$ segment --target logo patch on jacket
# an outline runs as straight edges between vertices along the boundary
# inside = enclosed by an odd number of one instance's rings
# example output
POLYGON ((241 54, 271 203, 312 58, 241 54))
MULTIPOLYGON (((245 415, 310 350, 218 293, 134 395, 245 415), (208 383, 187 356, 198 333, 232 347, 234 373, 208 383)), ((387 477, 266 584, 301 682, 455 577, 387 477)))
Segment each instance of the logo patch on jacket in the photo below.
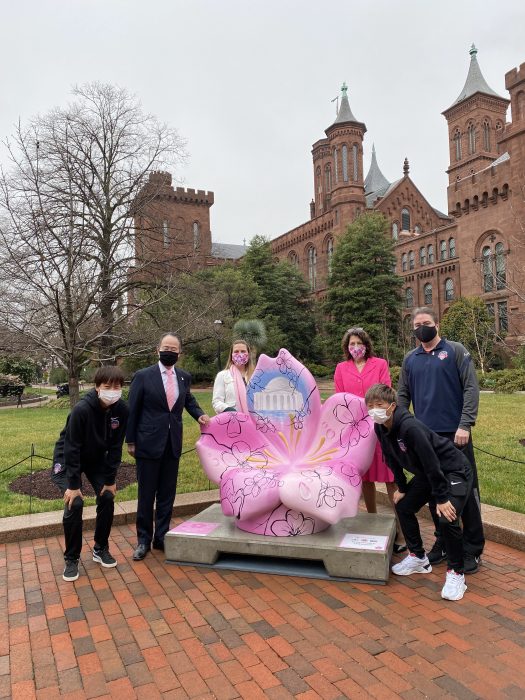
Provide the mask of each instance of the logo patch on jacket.
POLYGON ((58 462, 54 464, 53 469, 54 474, 57 474, 61 472, 62 470, 62 465, 58 462))
POLYGON ((406 453, 407 452, 407 448, 403 441, 400 439, 397 440, 400 449, 401 451, 406 453))
POLYGON ((110 421, 111 429, 116 429, 118 428, 120 424, 119 419, 118 417, 111 417, 110 421))
POLYGON ((448 352, 444 350, 443 350, 438 353, 438 358, 441 360, 445 360, 448 356, 448 352))

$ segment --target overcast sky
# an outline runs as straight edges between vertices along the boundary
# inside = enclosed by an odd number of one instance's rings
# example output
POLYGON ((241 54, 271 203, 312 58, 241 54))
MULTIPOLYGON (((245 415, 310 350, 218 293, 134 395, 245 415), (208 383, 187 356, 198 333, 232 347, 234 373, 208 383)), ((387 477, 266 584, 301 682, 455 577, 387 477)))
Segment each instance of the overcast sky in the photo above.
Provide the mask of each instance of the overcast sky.
POLYGON ((366 175, 374 142, 380 167, 391 182, 401 176, 404 157, 409 157, 411 177, 432 205, 446 212, 447 125, 441 114, 457 97, 468 73, 470 44, 476 43, 480 66, 489 86, 504 96, 504 73, 525 61, 525 3, 521 0, 508 0, 503 4, 477 0, 360 1, 263 0, 3 0, 2 7, 0 134, 3 138, 13 132, 13 123, 67 102, 72 84, 96 80, 125 86, 140 98, 145 109, 177 128, 187 140, 191 159, 177 175, 185 186, 215 191, 215 203, 210 213, 214 241, 237 243, 258 233, 274 237, 306 221, 313 192, 311 147, 335 118, 335 104, 330 103, 346 80, 353 115, 368 126, 364 142, 366 175))

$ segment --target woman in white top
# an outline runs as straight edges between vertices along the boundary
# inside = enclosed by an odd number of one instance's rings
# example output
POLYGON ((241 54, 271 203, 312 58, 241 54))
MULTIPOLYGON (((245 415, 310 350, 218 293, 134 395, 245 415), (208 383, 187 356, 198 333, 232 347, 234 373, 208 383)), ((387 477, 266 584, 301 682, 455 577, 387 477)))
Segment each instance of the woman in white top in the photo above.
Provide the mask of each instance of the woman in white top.
POLYGON ((212 406, 217 414, 226 411, 236 411, 244 413, 248 413, 246 398, 246 385, 254 371, 254 366, 250 346, 243 340, 235 340, 232 345, 225 370, 220 371, 215 378, 212 401, 212 406))

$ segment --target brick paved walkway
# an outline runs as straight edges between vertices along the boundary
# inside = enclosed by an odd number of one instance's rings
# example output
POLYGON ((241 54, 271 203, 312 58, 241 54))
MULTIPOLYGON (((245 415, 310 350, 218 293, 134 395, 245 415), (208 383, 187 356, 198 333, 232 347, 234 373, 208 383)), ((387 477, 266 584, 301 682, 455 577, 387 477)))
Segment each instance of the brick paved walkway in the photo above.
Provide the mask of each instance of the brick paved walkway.
POLYGON ((50 538, 0 546, 0 696, 23 700, 59 698, 162 698, 276 699, 297 697, 302 700, 346 698, 460 698, 525 698, 525 554, 488 542, 482 570, 468 579, 469 588, 463 602, 443 602, 439 595, 445 570, 441 564, 429 577, 392 579, 388 586, 360 585, 245 573, 232 573, 166 565, 158 552, 135 564, 129 559, 135 539, 133 530, 125 526, 113 530, 112 551, 120 561, 117 569, 104 570, 92 561, 85 547, 80 579, 71 585, 61 579, 63 563, 60 539, 50 538))

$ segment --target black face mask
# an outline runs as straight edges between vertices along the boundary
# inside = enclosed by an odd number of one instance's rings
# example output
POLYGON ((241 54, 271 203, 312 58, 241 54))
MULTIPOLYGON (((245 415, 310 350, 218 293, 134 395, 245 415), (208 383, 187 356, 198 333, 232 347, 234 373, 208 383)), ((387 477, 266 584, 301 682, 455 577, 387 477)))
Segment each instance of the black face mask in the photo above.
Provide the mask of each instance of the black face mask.
POLYGON ((414 330, 414 334, 417 339, 424 343, 427 343, 431 341, 436 337, 437 333, 437 326, 428 326, 422 325, 414 330))
POLYGON ((179 353, 172 351, 159 351, 159 358, 161 363, 166 367, 171 367, 176 364, 179 357, 179 353))

